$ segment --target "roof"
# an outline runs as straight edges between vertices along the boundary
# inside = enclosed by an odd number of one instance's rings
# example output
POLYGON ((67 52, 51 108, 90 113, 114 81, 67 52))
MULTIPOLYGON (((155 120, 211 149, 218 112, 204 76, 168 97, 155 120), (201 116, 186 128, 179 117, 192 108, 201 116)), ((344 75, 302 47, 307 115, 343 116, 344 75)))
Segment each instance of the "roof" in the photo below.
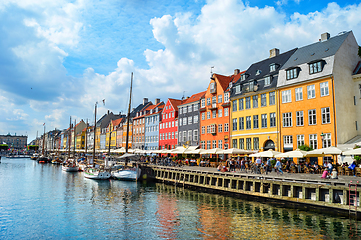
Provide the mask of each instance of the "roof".
POLYGON ((111 121, 113 126, 116 126, 121 123, 124 118, 118 118, 120 119, 116 119, 111 121))
POLYGON ((353 75, 361 74, 361 61, 359 61, 353 72, 353 75))
POLYGON ((175 111, 178 111, 178 105, 182 104, 183 100, 169 98, 168 100, 168 102, 169 100, 172 105, 175 111))
POLYGON ((198 101, 205 95, 206 91, 204 91, 194 94, 190 97, 184 100, 183 101, 180 105, 182 105, 190 103, 197 101, 198 101))
POLYGON ((286 69, 302 64, 321 59, 331 56, 335 55, 338 50, 342 44, 352 31, 347 31, 349 32, 341 33, 336 36, 332 37, 327 40, 314 43, 297 49, 297 50, 287 62, 285 63, 281 69, 286 69))
POLYGON ((152 105, 152 108, 150 110, 158 108, 158 112, 149 113, 143 116, 146 117, 156 114, 159 114, 163 109, 165 104, 163 103, 165 102, 161 102, 155 105, 152 105))

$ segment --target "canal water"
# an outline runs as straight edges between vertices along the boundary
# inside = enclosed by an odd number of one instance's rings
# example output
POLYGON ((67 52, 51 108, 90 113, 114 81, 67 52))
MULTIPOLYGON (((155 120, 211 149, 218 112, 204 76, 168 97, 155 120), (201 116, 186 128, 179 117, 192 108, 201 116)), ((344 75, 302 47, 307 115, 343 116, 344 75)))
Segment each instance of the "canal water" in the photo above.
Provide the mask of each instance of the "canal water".
POLYGON ((158 239, 360 239, 361 233, 361 223, 345 218, 291 209, 277 207, 263 203, 243 200, 233 197, 200 192, 159 183, 129 182, 113 180, 99 181, 85 179, 82 173, 67 173, 62 171, 60 166, 51 164, 40 164, 29 159, 10 159, 2 158, 0 165, 0 239, 158 239))

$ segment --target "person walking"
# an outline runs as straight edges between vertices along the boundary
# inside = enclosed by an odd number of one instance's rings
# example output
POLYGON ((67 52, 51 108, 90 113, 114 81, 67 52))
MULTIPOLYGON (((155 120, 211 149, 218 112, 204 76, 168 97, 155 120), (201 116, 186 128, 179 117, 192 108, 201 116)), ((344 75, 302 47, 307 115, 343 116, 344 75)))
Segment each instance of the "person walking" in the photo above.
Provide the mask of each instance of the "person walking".
POLYGON ((275 168, 277 172, 278 175, 280 173, 283 174, 282 168, 282 164, 279 159, 278 159, 275 165, 275 168))
POLYGON ((268 174, 268 172, 271 172, 271 159, 269 158, 267 158, 266 165, 266 174, 268 174))

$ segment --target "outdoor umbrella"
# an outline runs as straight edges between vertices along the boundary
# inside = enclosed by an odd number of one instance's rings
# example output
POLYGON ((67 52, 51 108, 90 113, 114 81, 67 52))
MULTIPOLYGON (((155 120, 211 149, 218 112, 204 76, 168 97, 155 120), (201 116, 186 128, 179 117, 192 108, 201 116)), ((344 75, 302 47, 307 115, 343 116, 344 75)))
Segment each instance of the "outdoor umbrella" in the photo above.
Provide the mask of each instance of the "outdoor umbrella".
POLYGON ((226 150, 225 151, 224 149, 223 154, 246 154, 254 152, 252 151, 242 149, 232 148, 231 148, 226 150))
POLYGON ((317 150, 310 151, 308 152, 308 156, 314 155, 315 156, 333 155, 340 155, 342 152, 343 151, 335 147, 327 147, 329 148, 315 149, 317 150))
POLYGON ((251 156, 249 157, 274 157, 279 154, 281 154, 281 152, 275 151, 270 149, 270 150, 265 151, 249 155, 251 156))
POLYGON ((177 154, 182 154, 188 149, 182 146, 180 147, 178 147, 170 151, 170 153, 177 154))
POLYGON ((292 151, 279 154, 274 157, 280 158, 284 157, 297 158, 302 158, 307 157, 308 153, 307 151, 302 151, 304 150, 295 149, 297 150, 292 151))
POLYGON ((342 155, 361 155, 361 148, 356 148, 358 149, 355 149, 348 151, 342 153, 342 155))

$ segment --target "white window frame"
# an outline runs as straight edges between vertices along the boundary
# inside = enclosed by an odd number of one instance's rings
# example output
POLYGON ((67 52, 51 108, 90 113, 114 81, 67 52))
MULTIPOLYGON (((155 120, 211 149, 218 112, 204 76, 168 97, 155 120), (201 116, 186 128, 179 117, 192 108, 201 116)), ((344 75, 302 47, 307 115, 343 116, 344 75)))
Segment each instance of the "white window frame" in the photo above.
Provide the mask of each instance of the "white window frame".
POLYGON ((328 82, 324 82, 320 83, 320 91, 321 97, 328 96, 329 94, 329 89, 328 82))
POLYGON ((288 113, 283 113, 282 115, 283 119, 282 117, 283 121, 283 127, 292 127, 292 112, 286 112, 288 113))
POLYGON ((313 84, 308 86, 307 87, 307 95, 308 99, 312 99, 316 97, 315 90, 315 85, 313 84))
POLYGON ((298 87, 300 88, 295 88, 295 101, 299 101, 303 100, 303 96, 302 87, 298 87))
POLYGON ((324 107, 326 108, 321 108, 321 114, 322 124, 327 124, 331 123, 331 120, 330 107, 324 107))
POLYGON ((291 92, 291 90, 286 90, 282 91, 282 103, 287 103, 291 102, 292 97, 291 92))

